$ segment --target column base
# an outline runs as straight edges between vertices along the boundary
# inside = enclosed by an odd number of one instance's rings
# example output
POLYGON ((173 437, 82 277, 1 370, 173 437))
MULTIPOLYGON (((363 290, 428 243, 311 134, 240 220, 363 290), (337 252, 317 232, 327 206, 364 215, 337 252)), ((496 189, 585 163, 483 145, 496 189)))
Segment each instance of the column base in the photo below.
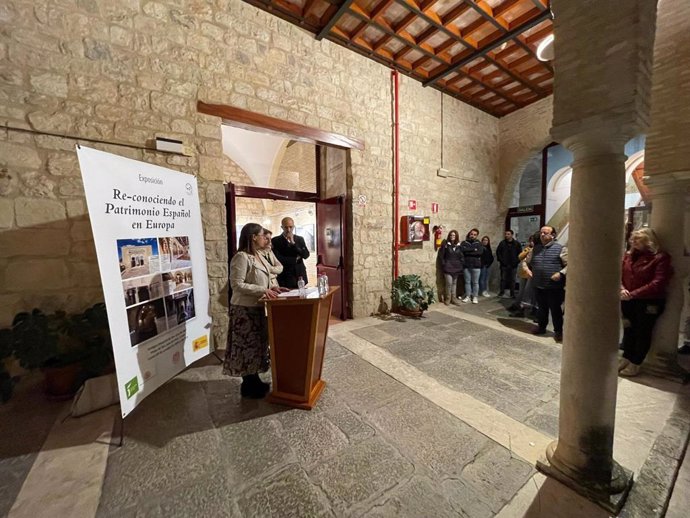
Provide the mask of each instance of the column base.
POLYGON ((666 355, 657 354, 655 355, 650 355, 642 365, 642 372, 678 383, 684 384, 690 381, 690 373, 678 364, 676 354, 666 355))
POLYGON ((571 470, 564 467, 559 467, 559 463, 554 457, 557 441, 553 441, 547 448, 546 459, 537 461, 536 468, 545 475, 551 477, 609 512, 617 515, 623 506, 633 484, 633 473, 613 460, 613 470, 610 482, 602 485, 591 481, 588 477, 579 475, 571 470))

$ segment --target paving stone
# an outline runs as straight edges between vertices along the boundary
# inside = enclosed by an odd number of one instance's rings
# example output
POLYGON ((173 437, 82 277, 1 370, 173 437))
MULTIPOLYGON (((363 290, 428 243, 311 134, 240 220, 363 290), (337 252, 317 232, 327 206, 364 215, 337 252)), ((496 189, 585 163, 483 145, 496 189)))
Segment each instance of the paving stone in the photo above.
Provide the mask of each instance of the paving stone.
POLYGON ((333 516, 329 509, 329 504, 318 488, 314 486, 300 467, 293 464, 280 471, 273 476, 258 483, 257 489, 246 494, 235 500, 242 517, 329 517, 333 516))
POLYGON ((362 338, 376 345, 383 346, 392 341, 396 340, 396 336, 388 333, 378 328, 378 326, 371 326, 352 331, 353 334, 362 338))
POLYGON ((413 518, 426 517, 445 518, 472 517, 463 513, 458 513, 443 494, 438 491, 438 485, 426 478, 416 476, 404 485, 386 494, 380 499, 380 503, 375 504, 365 515, 370 518, 389 518, 394 516, 400 518, 413 518))
POLYGON ((284 432, 277 420, 267 417, 249 420, 219 429, 223 447, 222 455, 224 463, 235 476, 230 481, 234 483, 244 482, 248 479, 263 477, 268 472, 273 471, 289 463, 296 462, 297 459, 288 442, 284 436, 284 432))
MULTIPOLYGON (((138 430, 127 428, 124 446, 114 450, 109 457, 101 497, 102 512, 107 513, 122 507, 126 508, 145 501, 155 495, 159 495, 170 491, 187 487, 195 481, 211 472, 218 472, 221 468, 221 443, 216 430, 199 431, 178 435, 161 445, 147 443, 143 440, 136 438, 138 430)), ((161 432, 169 425, 151 420, 150 427, 161 432)), ((154 435, 153 431, 144 434, 144 437, 154 435)))
POLYGON ((472 463, 465 467, 462 473, 462 479, 468 482, 476 491, 477 495, 481 495, 480 499, 488 504, 494 512, 498 512, 518 491, 534 473, 532 466, 514 456, 506 449, 496 443, 491 442, 477 457, 472 463))
POLYGON ((329 499, 337 515, 359 503, 363 505, 369 500, 377 497, 382 493, 400 483, 414 473, 414 466, 400 455, 395 449, 377 437, 375 437, 349 448, 337 456, 327 460, 308 471, 309 478, 321 487, 329 499))
POLYGON ((492 518, 495 514, 489 505, 481 499, 482 495, 478 494, 475 488, 461 478, 452 478, 443 481, 442 487, 455 512, 461 517, 474 518, 492 518))
POLYGON ((342 407, 327 413, 326 417, 346 435, 350 443, 356 443, 374 435, 376 433, 373 427, 366 423, 356 414, 346 407, 342 407))
POLYGON ((324 366, 323 377, 327 382, 353 411, 360 413, 367 409, 373 409, 392 399, 401 397, 411 391, 398 382, 370 364, 355 355, 348 355, 334 360, 324 366))
POLYGON ((479 451, 486 446, 488 439, 466 424, 420 396, 414 396, 392 402, 367 415, 367 419, 392 443, 406 456, 415 462, 428 468, 437 476, 460 474, 464 466, 473 460, 479 451))
POLYGON ((325 350, 325 361, 342 356, 352 354, 349 350, 344 347, 331 338, 327 338, 325 350))
POLYGON ((37 453, 30 453, 7 458, 0 458, 0 516, 7 516, 36 458, 37 453))
POLYGON ((348 440, 345 434, 336 426, 320 414, 307 414, 303 411, 298 410, 283 414, 278 418, 283 426, 284 432, 283 436, 293 451, 302 466, 308 466, 325 458, 336 454, 348 445, 348 440))
POLYGON ((408 337, 413 335, 422 334, 427 332, 427 328, 416 321, 407 319, 399 321, 391 321, 374 326, 374 328, 395 337, 408 337))
POLYGON ((423 317, 429 321, 440 325, 456 323, 457 319, 456 317, 448 314, 436 311, 428 311, 424 313, 423 317))
POLYGON ((490 329, 480 324, 457 318, 453 318, 453 321, 448 323, 444 328, 459 332, 465 336, 473 335, 486 332, 490 329))

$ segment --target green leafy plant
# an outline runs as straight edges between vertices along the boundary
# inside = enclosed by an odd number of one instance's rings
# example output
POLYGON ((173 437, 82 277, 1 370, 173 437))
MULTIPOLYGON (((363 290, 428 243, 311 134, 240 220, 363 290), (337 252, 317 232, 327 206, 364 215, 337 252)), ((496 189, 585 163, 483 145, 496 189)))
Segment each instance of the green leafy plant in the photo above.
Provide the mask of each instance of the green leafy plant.
POLYGON ((423 283, 419 275, 411 274, 409 275, 403 275, 394 280, 391 293, 393 308, 403 308, 412 311, 424 310, 428 309, 429 305, 435 301, 435 292, 433 288, 423 283))
MULTIPOLYGON (((62 367, 77 363, 81 364, 81 380, 102 374, 113 363, 113 356, 105 304, 99 303, 80 313, 70 315, 63 311, 47 314, 39 309, 20 313, 16 315, 10 328, 0 330, 0 358, 14 356, 24 369, 62 367)), ((4 368, 0 365, 0 387, 4 400, 8 399, 12 391, 11 381, 8 389, 3 374, 4 368)))

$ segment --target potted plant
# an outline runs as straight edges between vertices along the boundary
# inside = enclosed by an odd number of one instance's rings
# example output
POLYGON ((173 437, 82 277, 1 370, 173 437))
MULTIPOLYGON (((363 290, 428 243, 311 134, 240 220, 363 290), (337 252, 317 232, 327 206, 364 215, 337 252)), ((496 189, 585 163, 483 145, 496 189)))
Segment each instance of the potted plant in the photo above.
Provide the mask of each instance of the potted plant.
POLYGON ((393 311, 403 315, 419 317, 435 299, 434 289, 423 283, 419 275, 410 274, 400 276, 393 281, 391 297, 392 299, 393 311))
POLYGON ((38 309, 20 313, 16 316, 10 329, 11 335, 9 339, 13 353, 22 368, 29 369, 41 368, 44 373, 46 384, 46 393, 50 399, 67 399, 73 396, 80 385, 87 378, 100 375, 112 365, 112 351, 105 305, 100 303, 79 314, 69 315, 63 311, 47 314, 38 309))

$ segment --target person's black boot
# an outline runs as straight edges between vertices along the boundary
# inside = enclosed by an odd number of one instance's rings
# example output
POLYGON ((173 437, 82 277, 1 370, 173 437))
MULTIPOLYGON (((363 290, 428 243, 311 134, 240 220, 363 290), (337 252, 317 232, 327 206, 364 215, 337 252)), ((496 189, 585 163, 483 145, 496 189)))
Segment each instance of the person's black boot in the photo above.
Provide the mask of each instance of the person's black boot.
POLYGON ((260 379, 257 374, 250 374, 252 375, 243 376, 243 381, 240 388, 241 396, 250 399, 260 399, 264 397, 268 391, 270 385, 263 383, 260 379))

